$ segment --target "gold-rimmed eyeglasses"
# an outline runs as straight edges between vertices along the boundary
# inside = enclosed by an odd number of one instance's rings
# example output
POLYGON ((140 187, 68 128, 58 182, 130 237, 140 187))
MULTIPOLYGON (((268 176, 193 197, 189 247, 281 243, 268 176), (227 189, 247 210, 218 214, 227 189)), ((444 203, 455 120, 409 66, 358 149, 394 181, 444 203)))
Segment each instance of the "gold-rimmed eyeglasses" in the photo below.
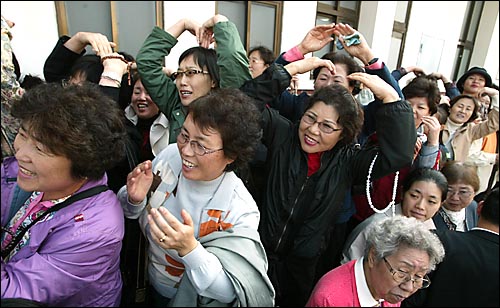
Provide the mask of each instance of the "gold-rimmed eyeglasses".
POLYGON ((412 282, 412 286, 415 288, 419 289, 423 289, 429 287, 430 283, 431 283, 429 278, 426 274, 423 278, 421 277, 412 278, 409 273, 404 272, 399 270, 395 270, 390 264, 384 256, 383 259, 394 280, 400 284, 405 283, 411 280, 412 282))
POLYGON ((191 140, 187 134, 184 129, 181 128, 177 130, 177 142, 180 144, 185 144, 189 143, 190 146, 192 150, 196 155, 201 156, 217 152, 223 150, 223 148, 217 149, 209 149, 200 144, 199 142, 195 140, 191 140))

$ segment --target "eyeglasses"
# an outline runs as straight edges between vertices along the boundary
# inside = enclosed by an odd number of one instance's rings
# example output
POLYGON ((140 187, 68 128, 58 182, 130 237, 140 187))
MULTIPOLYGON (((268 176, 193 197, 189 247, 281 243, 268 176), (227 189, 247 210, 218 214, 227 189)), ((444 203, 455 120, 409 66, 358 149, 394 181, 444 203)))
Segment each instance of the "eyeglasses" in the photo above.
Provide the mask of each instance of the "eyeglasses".
POLYGON ((212 149, 208 149, 202 145, 197 141, 189 139, 188 135, 184 132, 182 128, 178 129, 177 142, 181 144, 186 144, 189 142, 191 148, 194 153, 199 156, 202 156, 206 154, 209 154, 217 152, 223 150, 223 148, 211 150, 212 149))
POLYGON ((407 273, 403 272, 399 270, 394 270, 390 264, 386 259, 384 256, 383 259, 385 263, 393 277, 394 280, 400 284, 405 283, 411 280, 412 281, 412 285, 414 288, 423 289, 429 287, 430 283, 431 283, 429 278, 426 274, 422 279, 421 277, 413 278, 407 273))
POLYGON ((173 79, 176 79, 181 76, 184 75, 189 78, 195 75, 200 74, 209 74, 209 72, 201 70, 193 69, 189 69, 191 70, 182 71, 178 71, 171 74, 173 75, 171 75, 173 79))
POLYGON ((452 190, 449 188, 448 187, 447 195, 448 197, 452 197, 453 195, 457 194, 459 198, 465 199, 470 197, 473 193, 472 191, 468 190, 457 190, 459 191, 452 190))
POLYGON ((318 123, 318 126, 320 130, 324 133, 329 134, 338 131, 342 130, 342 128, 334 128, 332 125, 325 122, 317 122, 316 120, 317 118, 313 115, 309 113, 306 113, 302 116, 302 120, 306 123, 312 125, 314 125, 314 123, 318 123))

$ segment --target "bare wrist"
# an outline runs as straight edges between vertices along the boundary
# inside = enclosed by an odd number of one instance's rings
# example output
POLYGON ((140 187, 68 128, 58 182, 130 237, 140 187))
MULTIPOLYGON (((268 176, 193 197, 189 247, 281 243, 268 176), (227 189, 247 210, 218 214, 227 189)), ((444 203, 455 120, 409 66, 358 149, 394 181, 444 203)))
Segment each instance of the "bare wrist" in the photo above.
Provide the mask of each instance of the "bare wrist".
POLYGON ((128 202, 133 205, 136 206, 140 205, 142 202, 143 201, 140 201, 138 202, 131 199, 129 195, 128 198, 128 202))
POLYGON ((305 55, 310 52, 305 48, 301 45, 303 44, 299 44, 298 46, 297 44, 297 49, 299 50, 302 55, 305 55))

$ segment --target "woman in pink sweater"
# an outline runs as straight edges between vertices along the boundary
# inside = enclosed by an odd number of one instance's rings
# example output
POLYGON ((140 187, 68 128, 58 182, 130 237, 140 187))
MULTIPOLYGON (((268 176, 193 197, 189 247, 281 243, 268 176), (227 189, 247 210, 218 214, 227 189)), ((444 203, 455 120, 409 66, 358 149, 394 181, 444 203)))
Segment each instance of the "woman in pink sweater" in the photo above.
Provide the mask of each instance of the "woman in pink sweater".
POLYGON ((308 307, 370 307, 374 306, 391 307, 399 307, 401 302, 421 288, 426 288, 431 284, 427 275, 444 257, 444 248, 435 234, 428 230, 426 226, 414 218, 402 216, 394 216, 377 222, 372 225, 368 237, 364 256, 357 260, 353 260, 330 271, 321 278, 315 287, 306 305, 308 307))

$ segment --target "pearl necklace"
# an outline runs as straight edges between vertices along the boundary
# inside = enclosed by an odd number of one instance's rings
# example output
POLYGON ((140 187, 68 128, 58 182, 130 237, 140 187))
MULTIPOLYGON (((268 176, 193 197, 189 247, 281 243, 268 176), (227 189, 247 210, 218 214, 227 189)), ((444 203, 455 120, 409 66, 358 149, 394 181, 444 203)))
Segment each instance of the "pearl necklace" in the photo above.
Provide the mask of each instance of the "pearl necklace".
POLYGON ((366 194, 368 202, 368 203, 373 211, 377 213, 385 213, 391 206, 392 208, 392 216, 395 216, 395 201, 398 183, 399 171, 396 171, 393 188, 392 195, 392 199, 387 206, 387 207, 381 210, 378 209, 373 205, 370 192, 370 187, 372 170, 375 162, 378 156, 378 154, 376 154, 371 163, 369 167, 366 183, 366 194))

